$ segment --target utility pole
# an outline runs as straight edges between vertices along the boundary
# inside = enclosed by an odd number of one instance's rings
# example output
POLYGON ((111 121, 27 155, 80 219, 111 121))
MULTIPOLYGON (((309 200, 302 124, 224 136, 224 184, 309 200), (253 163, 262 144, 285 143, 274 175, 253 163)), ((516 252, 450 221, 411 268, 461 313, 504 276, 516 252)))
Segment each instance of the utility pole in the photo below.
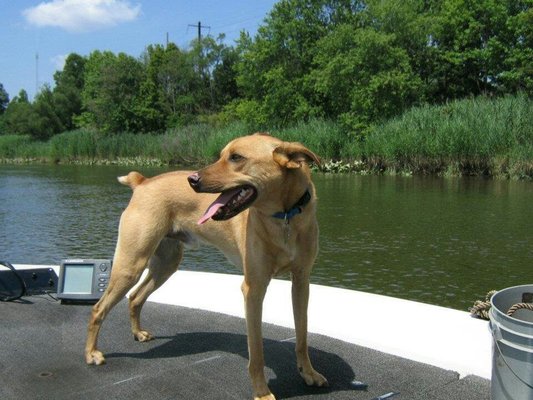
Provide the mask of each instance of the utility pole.
POLYGON ((200 21, 196 24, 190 24, 187 26, 192 27, 197 27, 198 36, 198 40, 199 44, 201 41, 202 35, 202 31, 203 27, 204 29, 206 28, 210 30, 212 28, 209 26, 202 26, 201 22, 200 21))
POLYGON ((204 62, 202 40, 202 30, 207 28, 210 32, 211 27, 209 26, 202 25, 200 20, 196 25, 192 24, 189 24, 188 27, 197 27, 198 37, 197 35, 198 41, 199 50, 198 71, 201 79, 203 80, 207 79, 209 80, 211 95, 212 102, 213 104, 212 83, 210 77, 204 77, 204 68, 203 64, 204 62))
POLYGON ((35 94, 34 98, 36 96, 39 90, 39 57, 38 52, 36 52, 35 57, 35 94))

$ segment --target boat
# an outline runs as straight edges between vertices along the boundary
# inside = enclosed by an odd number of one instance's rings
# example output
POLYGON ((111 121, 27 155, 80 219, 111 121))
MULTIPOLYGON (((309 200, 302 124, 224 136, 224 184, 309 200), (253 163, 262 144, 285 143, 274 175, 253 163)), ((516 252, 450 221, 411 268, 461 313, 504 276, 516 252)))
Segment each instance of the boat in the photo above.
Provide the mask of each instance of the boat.
MULTIPOLYGON (((44 294, 25 297, 16 302, 2 303, 0 359, 6 371, 2 376, 10 378, 0 387, 0 399, 37 398, 138 398, 138 392, 153 399, 175 399, 248 398, 252 395, 247 372, 247 354, 243 302, 240 288, 242 276, 204 272, 178 271, 160 288, 150 296, 142 315, 143 324, 155 334, 156 339, 147 343, 134 343, 129 327, 127 302, 121 302, 104 321, 99 345, 107 357, 107 364, 101 367, 87 366, 82 357, 90 305, 63 305, 44 294)), ((471 317, 469 313, 417 302, 357 291, 312 284, 308 315, 310 355, 316 368, 329 379, 330 388, 307 388, 296 371, 290 281, 273 279, 264 300, 263 317, 267 379, 272 392, 279 398, 377 399, 489 399, 492 356, 492 339, 487 322, 471 317)), ((49 268, 59 275, 59 265, 14 265, 18 270, 49 268)))

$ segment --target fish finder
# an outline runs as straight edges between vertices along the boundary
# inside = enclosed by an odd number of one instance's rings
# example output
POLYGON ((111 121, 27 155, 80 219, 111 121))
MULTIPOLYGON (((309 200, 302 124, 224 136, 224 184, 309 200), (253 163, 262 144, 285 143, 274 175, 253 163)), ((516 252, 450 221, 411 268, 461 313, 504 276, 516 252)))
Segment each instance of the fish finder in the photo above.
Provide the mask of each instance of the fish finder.
POLYGON ((58 282, 57 297, 63 301, 80 302, 96 302, 103 294, 108 286, 112 265, 111 260, 97 259, 66 259, 61 261, 58 282))

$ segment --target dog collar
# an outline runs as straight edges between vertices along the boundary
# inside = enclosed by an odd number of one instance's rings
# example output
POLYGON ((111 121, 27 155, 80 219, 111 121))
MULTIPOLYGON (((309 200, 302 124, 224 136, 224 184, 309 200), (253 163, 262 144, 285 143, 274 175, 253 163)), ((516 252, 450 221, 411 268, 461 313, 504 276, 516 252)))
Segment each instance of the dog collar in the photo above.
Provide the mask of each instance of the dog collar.
POLYGON ((304 206, 308 204, 311 199, 311 195, 309 191, 310 190, 306 190, 302 197, 301 197, 293 207, 286 211, 278 212, 271 216, 278 219, 282 219, 288 222, 292 218, 296 215, 301 213, 304 206))

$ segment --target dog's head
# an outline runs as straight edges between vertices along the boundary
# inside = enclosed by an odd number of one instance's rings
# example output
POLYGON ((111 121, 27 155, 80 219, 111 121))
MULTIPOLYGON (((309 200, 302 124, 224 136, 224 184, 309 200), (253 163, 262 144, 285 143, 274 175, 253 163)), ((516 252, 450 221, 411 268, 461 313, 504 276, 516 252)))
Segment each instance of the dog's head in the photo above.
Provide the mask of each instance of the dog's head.
POLYGON ((231 218, 248 208, 257 201, 270 201, 273 208, 279 207, 286 202, 291 201, 292 193, 298 193, 309 184, 310 178, 308 163, 313 162, 319 164, 320 160, 314 153, 299 143, 293 142, 284 142, 267 134, 260 133, 232 140, 221 152, 219 160, 188 177, 191 187, 197 192, 221 194, 210 206, 198 223, 205 223, 210 217, 214 220, 226 220, 231 218))

